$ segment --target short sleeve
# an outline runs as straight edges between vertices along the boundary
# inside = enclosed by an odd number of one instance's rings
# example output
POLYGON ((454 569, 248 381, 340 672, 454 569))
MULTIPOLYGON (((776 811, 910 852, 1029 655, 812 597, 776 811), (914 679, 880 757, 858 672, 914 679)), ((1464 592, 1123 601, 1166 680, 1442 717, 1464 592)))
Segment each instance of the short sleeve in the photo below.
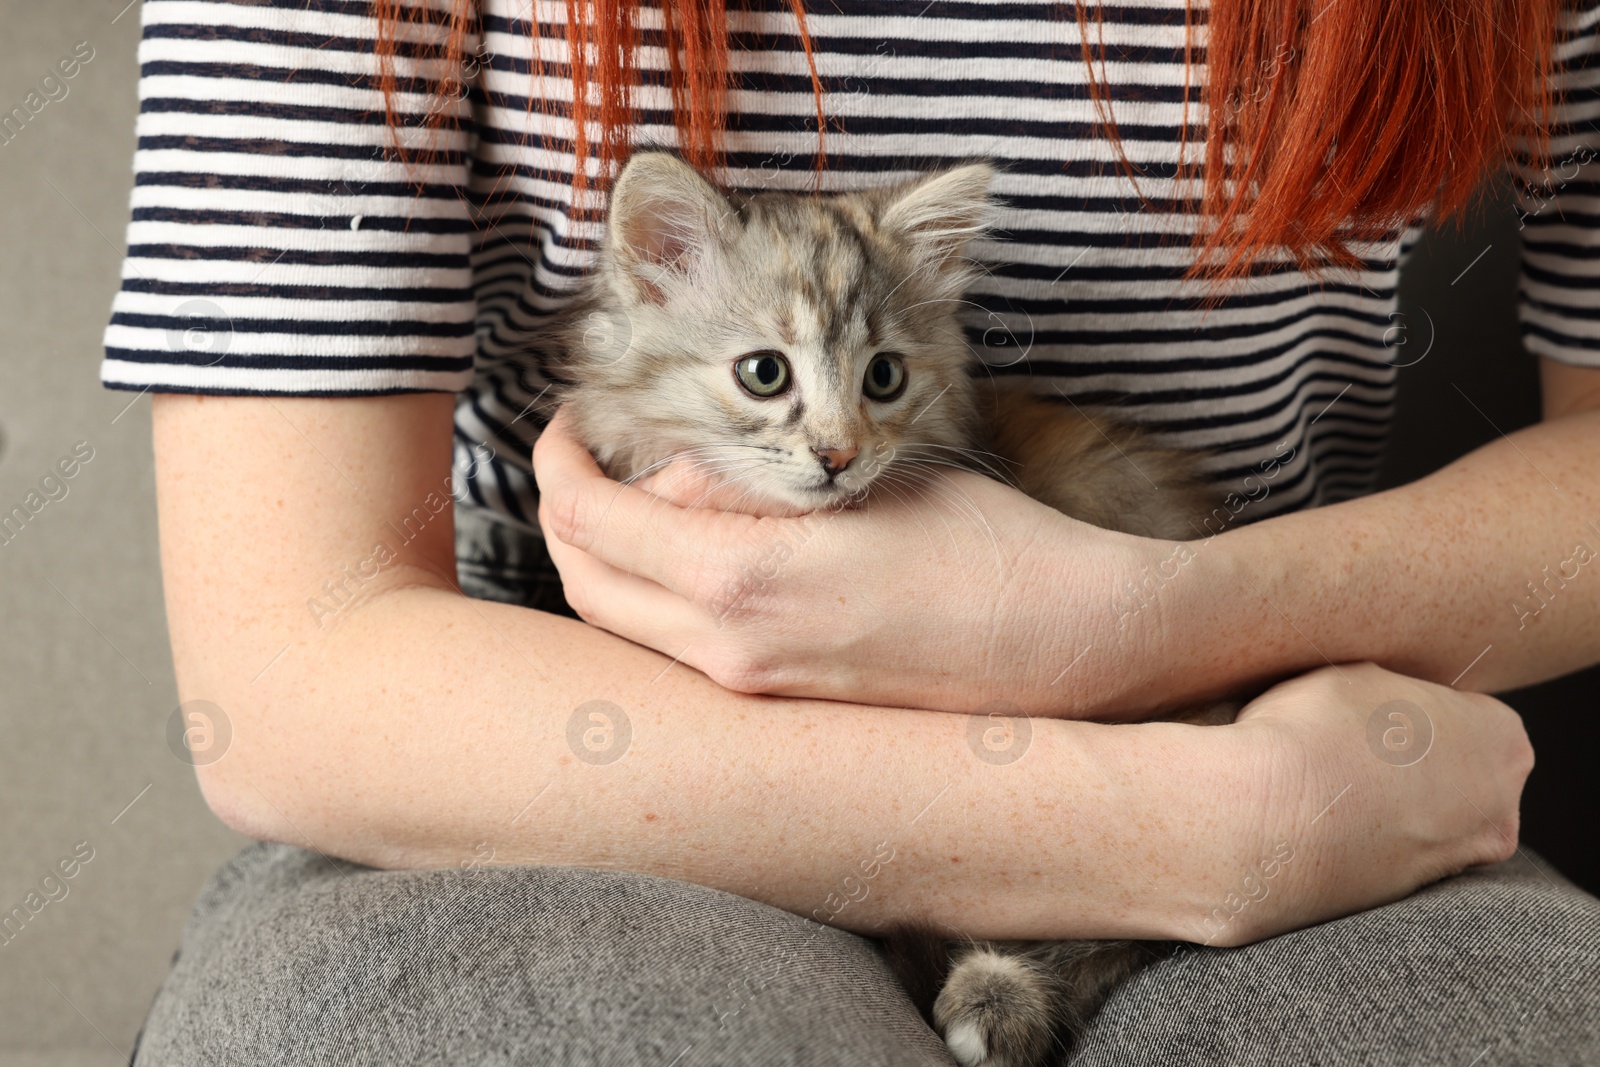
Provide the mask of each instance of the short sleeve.
POLYGON ((1555 53, 1557 102, 1547 168, 1537 169, 1523 161, 1518 169, 1516 185, 1522 247, 1519 314, 1525 345, 1529 352, 1573 364, 1600 367, 1600 2, 1587 0, 1564 8, 1562 34, 1555 53))
POLYGON ((117 389, 247 395, 350 395, 461 390, 471 381, 475 348, 471 256, 474 229, 466 185, 473 122, 466 93, 434 93, 442 67, 445 0, 431 0, 398 30, 393 65, 404 154, 397 154, 386 123, 370 4, 343 0, 147 0, 143 5, 135 179, 122 280, 104 337, 103 383, 117 389))

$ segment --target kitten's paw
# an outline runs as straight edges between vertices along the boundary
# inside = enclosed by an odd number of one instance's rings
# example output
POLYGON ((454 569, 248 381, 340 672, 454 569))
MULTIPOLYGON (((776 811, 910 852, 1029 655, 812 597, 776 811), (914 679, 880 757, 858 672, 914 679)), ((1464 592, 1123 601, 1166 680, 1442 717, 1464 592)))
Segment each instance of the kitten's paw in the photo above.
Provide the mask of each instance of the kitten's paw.
POLYGON ((970 952, 955 963, 934 1007, 934 1017, 955 1059, 964 1067, 1038 1067, 1046 1062, 1053 1038, 1054 1018, 1050 986, 1045 976, 1021 959, 981 947, 970 952))

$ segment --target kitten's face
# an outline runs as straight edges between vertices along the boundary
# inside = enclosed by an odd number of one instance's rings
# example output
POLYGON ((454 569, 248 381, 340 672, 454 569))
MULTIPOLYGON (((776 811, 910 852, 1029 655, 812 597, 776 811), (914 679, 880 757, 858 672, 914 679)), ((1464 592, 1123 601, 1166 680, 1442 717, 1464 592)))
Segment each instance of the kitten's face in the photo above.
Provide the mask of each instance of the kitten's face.
POLYGON ((578 409, 580 434, 612 476, 631 477, 675 456, 691 459, 703 470, 762 499, 810 510, 861 495, 879 479, 912 478, 932 465, 958 463, 971 440, 973 419, 972 360, 953 313, 968 273, 958 255, 987 212, 988 168, 965 168, 898 189, 828 198, 763 193, 735 210, 685 165, 668 155, 636 156, 616 185, 600 284, 588 307, 586 338, 568 336, 569 374, 581 385, 570 397, 578 409))

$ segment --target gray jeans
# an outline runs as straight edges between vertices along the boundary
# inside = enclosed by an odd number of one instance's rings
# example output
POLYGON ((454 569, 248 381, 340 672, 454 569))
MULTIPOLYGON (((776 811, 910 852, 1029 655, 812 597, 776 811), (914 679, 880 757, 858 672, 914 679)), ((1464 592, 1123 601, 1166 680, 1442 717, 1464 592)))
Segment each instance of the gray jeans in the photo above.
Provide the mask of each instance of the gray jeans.
MULTIPOLYGON (((383 871, 355 867, 292 847, 261 844, 246 850, 214 875, 197 903, 172 972, 155 1001, 134 1057, 138 1067, 296 1065, 587 1065, 623 1067, 950 1065, 954 1063, 891 975, 873 942, 728 893, 645 875, 558 867, 383 871)), ((1444 1067, 1600 1065, 1600 903, 1533 857, 1525 856, 1430 886, 1405 901, 1239 949, 1190 948, 1145 970, 1114 995, 1069 1062, 1075 1067, 1110 1065, 1438 1065, 1444 1067)), ((460 542, 463 586, 476 596, 550 605, 549 575, 536 540, 467 517, 460 542), (518 581, 539 581, 538 595, 519 595, 518 581)))

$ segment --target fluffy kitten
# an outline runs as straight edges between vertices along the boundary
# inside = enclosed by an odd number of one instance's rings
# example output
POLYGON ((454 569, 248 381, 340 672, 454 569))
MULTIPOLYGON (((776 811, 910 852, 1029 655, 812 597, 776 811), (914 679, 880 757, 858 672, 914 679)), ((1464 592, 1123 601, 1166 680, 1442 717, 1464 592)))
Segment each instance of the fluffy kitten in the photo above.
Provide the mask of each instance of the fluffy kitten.
MULTIPOLYGON (((966 343, 955 312, 977 268, 962 253, 992 215, 989 166, 967 165, 892 188, 824 197, 771 192, 731 201, 673 155, 652 152, 635 155, 617 178, 598 268, 552 331, 555 351, 545 371, 557 382, 556 397, 575 414, 576 433, 611 477, 628 480, 682 456, 761 499, 808 510, 856 501, 875 485, 927 482, 942 467, 966 467, 1004 477, 1033 497, 1083 521, 1144 536, 1187 539, 1207 506, 1185 456, 1156 446, 1139 429, 1104 418, 1092 423, 1062 398, 1032 395, 1024 382, 990 383, 966 343)), ((1135 941, 951 944, 925 937, 897 939, 895 957, 909 986, 939 993, 922 999, 961 1064, 1006 1067, 1041 1065, 1065 1048, 1111 989, 1164 947, 1135 941)))
POLYGON ((913 478, 929 464, 972 467, 1005 477, 1031 496, 1088 522, 1150 536, 1193 537, 1190 518, 1205 514, 1183 455, 1155 447, 1141 432, 1107 419, 1091 425, 1062 398, 1031 395, 1021 381, 995 384, 973 377, 978 367, 957 322, 956 308, 977 267, 960 253, 991 216, 990 167, 973 164, 893 188, 828 197, 767 193, 732 203, 677 157, 654 151, 634 156, 615 184, 598 270, 552 332, 556 353, 546 371, 559 383, 554 395, 576 414, 576 431, 611 477, 631 478, 674 456, 688 456, 767 500, 812 510, 859 496, 877 479, 913 478))

